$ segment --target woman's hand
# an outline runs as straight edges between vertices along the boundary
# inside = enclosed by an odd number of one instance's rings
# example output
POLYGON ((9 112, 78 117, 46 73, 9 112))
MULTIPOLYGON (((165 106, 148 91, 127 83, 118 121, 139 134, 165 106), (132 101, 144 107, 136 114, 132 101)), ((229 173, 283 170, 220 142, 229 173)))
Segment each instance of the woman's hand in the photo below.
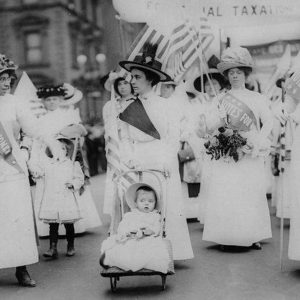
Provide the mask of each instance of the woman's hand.
POLYGON ((65 83, 63 84, 63 88, 65 92, 65 97, 67 98, 71 98, 75 93, 75 89, 71 84, 65 83))
POLYGON ((246 144, 246 145, 241 147, 242 152, 244 152, 246 154, 250 154, 252 152, 253 146, 248 144, 246 144))
POLYGON ((143 234, 146 236, 150 236, 155 234, 156 233, 152 230, 148 228, 146 228, 143 230, 143 234))

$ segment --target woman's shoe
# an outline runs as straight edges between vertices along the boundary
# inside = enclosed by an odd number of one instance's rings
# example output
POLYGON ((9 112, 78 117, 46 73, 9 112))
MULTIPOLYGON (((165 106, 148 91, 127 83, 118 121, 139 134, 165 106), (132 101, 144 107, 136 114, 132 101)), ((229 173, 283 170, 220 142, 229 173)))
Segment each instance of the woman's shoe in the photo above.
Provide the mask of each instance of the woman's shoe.
POLYGON ((261 250, 262 248, 261 244, 258 242, 254 243, 249 247, 252 249, 257 250, 261 250))
POLYGON ((34 287, 36 286, 36 282, 32 279, 31 278, 26 268, 17 268, 16 271, 15 275, 18 281, 19 285, 26 287, 34 287))

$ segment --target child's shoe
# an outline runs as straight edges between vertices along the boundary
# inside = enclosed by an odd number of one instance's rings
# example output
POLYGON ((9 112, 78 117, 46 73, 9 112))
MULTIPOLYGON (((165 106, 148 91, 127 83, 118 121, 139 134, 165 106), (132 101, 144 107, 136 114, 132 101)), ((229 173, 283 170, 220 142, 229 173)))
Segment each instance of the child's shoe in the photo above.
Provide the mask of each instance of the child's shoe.
POLYGON ((55 259, 59 257, 58 256, 57 245, 53 243, 53 245, 52 243, 48 251, 46 251, 43 255, 44 257, 51 258, 55 259))
POLYGON ((76 252, 75 251, 74 244, 68 243, 67 249, 66 256, 70 257, 74 256, 76 252))

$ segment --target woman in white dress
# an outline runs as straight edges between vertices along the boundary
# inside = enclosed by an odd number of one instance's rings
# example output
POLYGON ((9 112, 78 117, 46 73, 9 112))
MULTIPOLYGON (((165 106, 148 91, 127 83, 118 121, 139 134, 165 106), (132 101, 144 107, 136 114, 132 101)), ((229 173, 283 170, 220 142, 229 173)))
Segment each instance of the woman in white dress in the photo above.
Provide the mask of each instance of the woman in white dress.
POLYGON ((183 207, 182 196, 177 155, 178 145, 178 135, 175 127, 179 126, 170 122, 174 118, 169 116, 169 106, 165 99, 158 96, 154 93, 153 88, 159 81, 171 81, 170 77, 161 71, 161 64, 155 60, 155 46, 150 46, 147 53, 145 46, 143 56, 137 56, 134 61, 124 61, 120 62, 120 66, 131 72, 132 78, 131 83, 136 94, 138 94, 138 98, 125 109, 119 116, 123 123, 122 129, 123 133, 123 142, 127 144, 127 150, 121 158, 128 166, 135 167, 167 169, 170 173, 170 177, 167 182, 167 194, 166 230, 167 238, 172 242, 173 256, 175 260, 189 259, 193 258, 193 251, 191 245, 187 224, 183 212, 183 207))
MULTIPOLYGON (((82 93, 71 86, 66 84, 62 86, 54 87, 46 87, 38 89, 38 95, 42 100, 47 113, 39 118, 39 130, 46 136, 54 137, 63 130, 68 129, 70 125, 79 125, 81 121, 79 116, 74 109, 66 109, 65 106, 72 106, 82 98, 82 93), (67 98, 66 94, 71 94, 67 98)), ((81 233, 90 228, 94 228, 100 226, 102 223, 99 216, 88 185, 85 185, 83 193, 80 196, 80 202, 83 215, 82 219, 75 223, 75 233, 81 233)), ((41 201, 44 190, 44 180, 40 178, 36 178, 36 186, 33 190, 34 196, 34 204, 37 221, 38 236, 49 236, 49 227, 38 219, 38 213, 40 209, 41 201)), ((34 165, 39 164, 39 160, 44 160, 46 146, 38 140, 34 140, 32 144, 29 163, 30 169, 34 171, 34 165)), ((65 232, 62 226, 59 230, 59 235, 64 235, 65 232)), ((81 124, 83 134, 85 130, 81 124)))
POLYGON ((28 287, 33 287, 37 284, 31 279, 25 265, 38 263, 38 253, 34 225, 34 219, 26 161, 28 154, 26 150, 21 150, 18 141, 20 134, 20 129, 27 134, 32 137, 38 138, 42 141, 51 146, 51 150, 55 157, 59 154, 51 140, 43 135, 39 130, 35 116, 26 107, 22 106, 22 100, 10 94, 11 85, 16 76, 15 71, 17 67, 14 63, 5 57, 5 55, 0 54, 0 134, 1 138, 0 153, 0 189, 1 193, 0 204, 0 224, 1 228, 0 239, 0 269, 16 267, 16 277, 20 285, 28 287))
POLYGON ((289 113, 289 112, 285 110, 286 113, 282 116, 284 120, 294 123, 296 126, 291 152, 290 173, 291 181, 288 186, 284 186, 284 189, 289 189, 291 197, 290 202, 290 229, 289 238, 288 255, 289 259, 296 260, 300 260, 300 213, 300 190, 299 186, 300 170, 300 129, 299 125, 300 121, 300 108, 299 104, 300 100, 300 94, 299 83, 296 78, 299 77, 300 72, 299 68, 293 72, 291 77, 286 80, 285 85, 286 94, 295 105, 295 110, 289 113))
MULTIPOLYGON (((197 77, 194 81, 194 86, 196 90, 204 94, 201 94, 202 105, 201 106, 201 114, 202 120, 206 122, 207 127, 211 127, 210 123, 214 123, 218 122, 219 118, 218 107, 218 97, 215 97, 221 93, 221 92, 228 84, 224 76, 217 70, 215 65, 211 65, 211 67, 208 72, 208 74, 204 74, 202 79, 201 76, 197 77)), ((206 193, 209 187, 210 178, 211 170, 210 166, 211 162, 210 158, 205 155, 202 158, 201 183, 201 187, 200 192, 197 198, 198 207, 197 212, 197 217, 200 222, 204 225, 204 220, 207 196, 206 197, 206 193)), ((203 145, 203 139, 201 139, 202 143, 203 145)))
MULTIPOLYGON (((211 178, 207 195, 207 205, 205 213, 205 222, 203 236, 203 240, 214 242, 223 245, 250 247, 254 249, 262 249, 259 241, 272 237, 269 211, 266 196, 265 185, 264 158, 261 154, 263 150, 268 148, 268 137, 272 129, 273 124, 272 115, 263 96, 255 92, 250 91, 245 88, 246 77, 252 71, 253 61, 247 49, 239 47, 235 48, 228 48, 222 53, 221 61, 217 66, 220 72, 227 77, 232 88, 218 98, 223 109, 230 118, 229 124, 233 124, 234 118, 239 117, 237 124, 242 130, 243 117, 248 116, 247 130, 239 132, 247 139, 247 144, 243 148, 244 155, 239 161, 219 159, 211 162, 211 178)), ((216 128, 221 127, 218 123, 216 128)))
POLYGON ((105 214, 112 215, 113 203, 114 192, 114 188, 113 175, 115 171, 115 168, 113 160, 114 155, 110 156, 111 152, 117 154, 120 150, 121 145, 122 144, 118 143, 119 139, 119 121, 117 117, 133 100, 134 96, 133 95, 134 91, 128 79, 128 78, 118 76, 116 73, 111 73, 109 78, 105 85, 110 89, 112 87, 108 85, 113 85, 114 91, 116 94, 116 98, 107 102, 103 108, 103 116, 105 131, 106 154, 108 162, 106 177, 104 197, 103 213, 105 214))

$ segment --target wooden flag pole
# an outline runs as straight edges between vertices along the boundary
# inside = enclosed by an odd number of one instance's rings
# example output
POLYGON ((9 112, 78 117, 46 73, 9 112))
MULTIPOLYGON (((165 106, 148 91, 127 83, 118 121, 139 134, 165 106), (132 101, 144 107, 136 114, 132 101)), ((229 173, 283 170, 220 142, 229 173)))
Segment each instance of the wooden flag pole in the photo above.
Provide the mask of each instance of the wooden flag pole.
MULTIPOLYGON (((285 165, 285 151, 286 153, 285 145, 285 141, 286 121, 285 123, 281 123, 281 127, 280 142, 281 146, 280 153, 280 171, 281 181, 280 179, 281 187, 281 194, 280 205, 281 209, 280 226, 280 268, 282 272, 283 270, 283 256, 284 228, 284 221, 283 210, 284 190, 284 179, 283 179, 285 168, 284 163, 285 165)), ((284 86, 283 88, 282 86, 282 104, 284 104, 285 96, 284 86)), ((284 107, 281 112, 284 113, 284 107)))

